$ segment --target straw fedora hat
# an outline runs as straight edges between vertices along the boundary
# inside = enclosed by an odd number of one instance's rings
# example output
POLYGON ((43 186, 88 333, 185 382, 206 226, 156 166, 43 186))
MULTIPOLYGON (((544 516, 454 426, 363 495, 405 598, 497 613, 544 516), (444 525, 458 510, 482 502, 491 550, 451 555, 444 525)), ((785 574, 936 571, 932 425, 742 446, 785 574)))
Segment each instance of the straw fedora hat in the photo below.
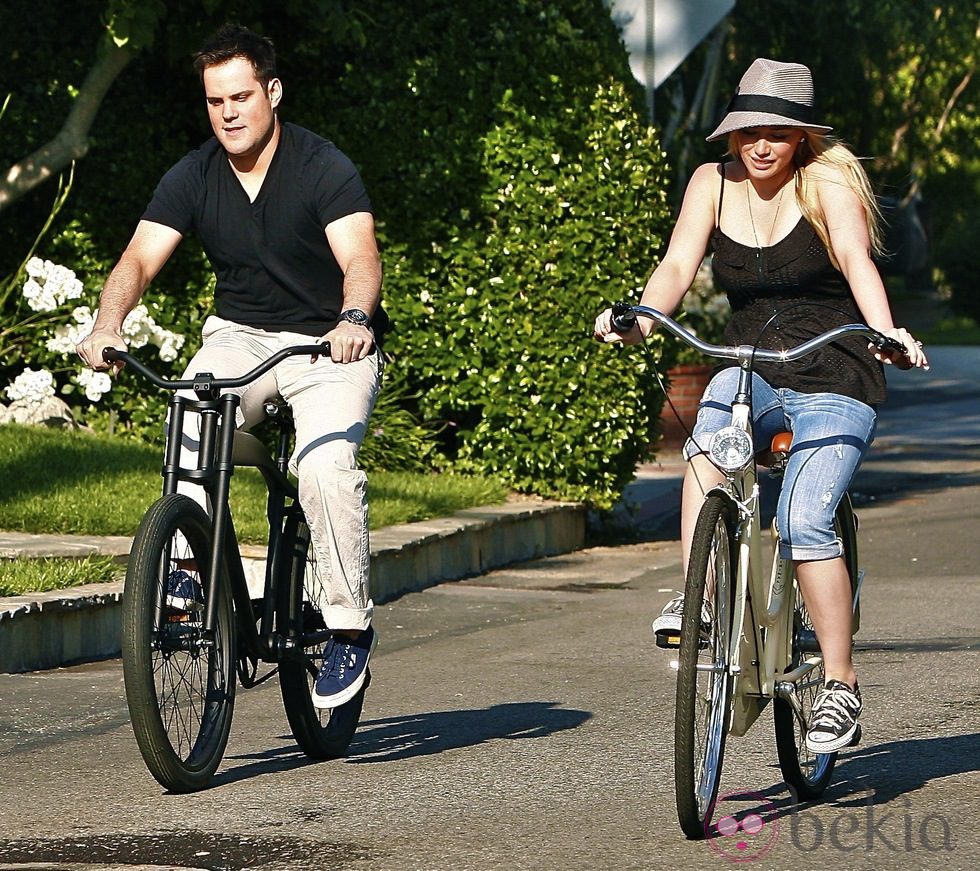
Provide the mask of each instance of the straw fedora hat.
POLYGON ((750 127, 769 126, 797 127, 820 133, 830 132, 833 128, 814 123, 814 93, 812 76, 808 66, 796 63, 786 63, 763 58, 755 59, 741 79, 735 95, 726 108, 724 117, 717 128, 705 141, 712 141, 721 138, 734 131, 750 127))

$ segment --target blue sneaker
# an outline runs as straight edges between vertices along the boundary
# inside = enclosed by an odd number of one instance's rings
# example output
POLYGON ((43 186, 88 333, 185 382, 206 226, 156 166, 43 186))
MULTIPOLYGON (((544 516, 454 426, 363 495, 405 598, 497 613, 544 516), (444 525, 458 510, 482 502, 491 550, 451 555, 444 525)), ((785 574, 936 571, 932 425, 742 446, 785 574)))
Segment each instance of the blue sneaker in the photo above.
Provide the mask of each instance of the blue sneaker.
POLYGON ((324 660, 312 692, 312 699, 315 707, 323 709, 336 708, 353 698, 364 684, 367 674, 368 661, 377 643, 377 632, 370 626, 355 639, 340 635, 333 635, 324 651, 324 660))
POLYGON ((185 571, 178 569, 170 573, 167 582, 166 606, 174 612, 183 612, 186 616, 182 619, 200 619, 205 606, 203 591, 200 582, 185 571))

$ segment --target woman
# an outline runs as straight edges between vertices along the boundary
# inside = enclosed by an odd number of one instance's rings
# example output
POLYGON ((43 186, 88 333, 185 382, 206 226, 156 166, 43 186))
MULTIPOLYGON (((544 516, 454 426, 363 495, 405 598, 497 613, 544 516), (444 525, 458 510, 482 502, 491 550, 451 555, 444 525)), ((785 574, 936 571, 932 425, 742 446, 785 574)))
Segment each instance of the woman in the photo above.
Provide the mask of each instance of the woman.
MULTIPOLYGON (((646 284, 640 303, 670 314, 679 306, 710 243, 715 283, 726 292, 733 310, 725 342, 783 349, 843 323, 863 322, 902 343, 907 355, 873 351, 860 336, 843 339, 794 364, 757 364, 753 385, 753 421, 757 442, 764 445, 775 432, 790 429, 795 435, 777 512, 784 557, 792 558, 824 657, 827 680, 816 701, 806 743, 813 753, 831 753, 854 741, 862 703, 851 655, 851 590, 840 543, 833 531, 834 513, 874 435, 877 405, 886 399, 882 362, 921 367, 928 365, 920 343, 893 322, 884 286, 870 255, 880 250, 879 215, 869 181, 857 158, 814 120, 812 76, 806 66, 757 58, 745 73, 720 125, 707 140, 728 139, 730 162, 700 165, 690 180, 666 255, 646 284)), ((681 529, 685 565, 704 492, 721 481, 721 474, 703 455, 714 432, 728 423, 738 370, 730 366, 717 372, 703 395, 693 436, 683 448, 688 464, 683 487, 681 529)), ((627 336, 613 331, 608 309, 596 317, 594 335, 601 341, 641 342, 656 325, 643 317, 627 336)), ((683 596, 668 602, 653 631, 679 633, 683 596)))

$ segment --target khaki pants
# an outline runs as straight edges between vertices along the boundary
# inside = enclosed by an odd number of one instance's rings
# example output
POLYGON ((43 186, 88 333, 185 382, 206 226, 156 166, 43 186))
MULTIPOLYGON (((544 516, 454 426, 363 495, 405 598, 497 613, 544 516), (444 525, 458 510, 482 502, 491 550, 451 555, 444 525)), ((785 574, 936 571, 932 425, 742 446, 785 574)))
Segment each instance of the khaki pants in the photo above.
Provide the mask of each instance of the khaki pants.
MULTIPOLYGON (((341 365, 321 356, 312 365, 308 356, 289 357, 259 379, 235 391, 243 398, 238 413, 238 426, 247 429, 262 421, 264 401, 278 394, 291 406, 296 428, 296 444, 289 468, 298 479, 299 498, 309 525, 316 558, 321 610, 330 629, 366 629, 374 610, 368 590, 370 556, 366 475, 355 462, 381 382, 377 349, 363 360, 341 365)), ((243 375, 276 352, 292 345, 316 343, 311 336, 286 332, 267 332, 211 316, 204 322, 202 346, 188 366, 184 378, 199 372, 211 372, 217 378, 243 375)), ((196 469, 200 432, 200 415, 186 414, 180 466, 196 469)), ((182 482, 177 489, 204 506, 206 494, 199 485, 182 482)))

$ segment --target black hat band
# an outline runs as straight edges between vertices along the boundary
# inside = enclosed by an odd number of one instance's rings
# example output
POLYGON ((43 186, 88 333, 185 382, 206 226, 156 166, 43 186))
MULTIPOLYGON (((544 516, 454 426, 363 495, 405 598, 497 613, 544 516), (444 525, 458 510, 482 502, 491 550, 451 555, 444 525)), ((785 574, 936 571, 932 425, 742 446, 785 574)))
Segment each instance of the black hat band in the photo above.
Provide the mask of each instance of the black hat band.
POLYGON ((752 94, 738 94, 731 100, 726 110, 726 114, 730 112, 755 112, 779 115, 806 124, 813 124, 813 108, 800 103, 772 96, 752 94))

